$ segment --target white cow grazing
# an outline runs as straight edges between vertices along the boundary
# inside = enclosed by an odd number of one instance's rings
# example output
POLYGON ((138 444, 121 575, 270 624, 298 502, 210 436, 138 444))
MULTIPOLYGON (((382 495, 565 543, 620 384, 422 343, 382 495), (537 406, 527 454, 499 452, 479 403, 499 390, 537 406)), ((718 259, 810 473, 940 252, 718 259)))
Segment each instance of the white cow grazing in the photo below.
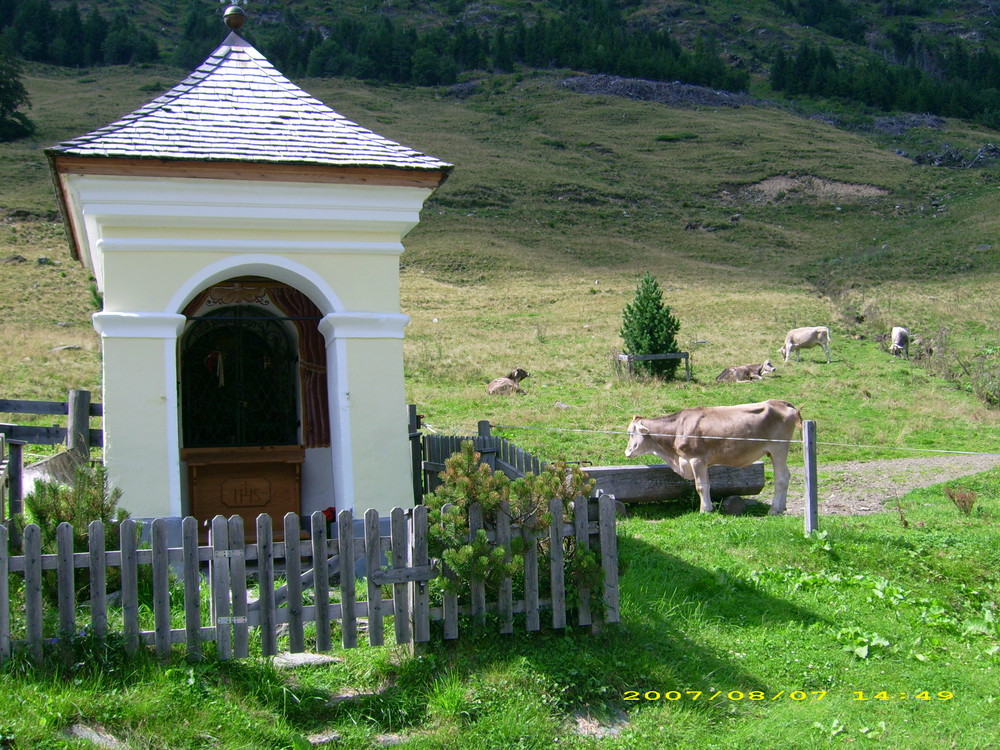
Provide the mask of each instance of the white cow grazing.
POLYGON ((766 454, 771 458, 775 482, 775 496, 770 509, 771 515, 784 513, 790 474, 786 461, 796 425, 801 428, 801 417, 797 409, 785 401, 769 400, 764 402, 730 406, 689 408, 664 417, 649 419, 635 416, 628 428, 629 441, 624 455, 633 457, 650 454, 660 457, 679 475, 694 482, 701 501, 701 513, 713 511, 707 467, 714 465, 748 466, 766 454))
POLYGON ((797 361, 801 360, 800 350, 818 346, 822 346, 826 354, 828 364, 831 360, 829 347, 830 339, 829 329, 823 326, 817 327, 805 327, 790 330, 786 335, 785 342, 779 351, 783 357, 785 362, 788 362, 791 352, 795 351, 797 361))
POLYGON ((904 327, 896 326, 891 329, 891 338, 890 353, 894 356, 902 356, 908 360, 908 350, 910 338, 908 331, 904 327))

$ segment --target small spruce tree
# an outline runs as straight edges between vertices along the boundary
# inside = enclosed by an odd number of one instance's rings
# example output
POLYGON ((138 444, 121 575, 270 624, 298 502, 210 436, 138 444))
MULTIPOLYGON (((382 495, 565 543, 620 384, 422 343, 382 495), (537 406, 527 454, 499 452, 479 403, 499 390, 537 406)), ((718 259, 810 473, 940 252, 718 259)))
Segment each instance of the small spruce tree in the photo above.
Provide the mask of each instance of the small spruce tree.
POLYGON ((0 142, 11 141, 30 135, 35 129, 34 123, 19 109, 30 106, 30 97, 22 82, 22 69, 20 61, 6 46, 0 38, 0 142))
MULTIPOLYGON (((632 303, 626 306, 623 312, 623 323, 620 334, 624 341, 626 353, 638 355, 674 353, 679 351, 676 338, 681 324, 663 303, 661 290, 655 278, 647 272, 641 280, 632 303)), ((675 359, 635 362, 635 371, 668 380, 673 378, 680 361, 675 359)))

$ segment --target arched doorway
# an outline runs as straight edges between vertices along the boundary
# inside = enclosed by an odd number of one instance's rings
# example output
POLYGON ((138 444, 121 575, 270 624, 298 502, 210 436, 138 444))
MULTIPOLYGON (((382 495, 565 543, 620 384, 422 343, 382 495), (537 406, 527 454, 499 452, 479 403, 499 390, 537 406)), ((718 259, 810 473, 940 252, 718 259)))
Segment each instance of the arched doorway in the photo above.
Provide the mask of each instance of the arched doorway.
POLYGON ((286 324, 275 316, 249 305, 238 305, 219 309, 191 320, 181 342, 180 364, 181 376, 181 406, 184 448, 208 448, 295 445, 299 443, 299 404, 297 390, 297 345, 286 324))
POLYGON ((303 473, 314 485, 316 459, 329 454, 329 410, 327 405, 325 345, 317 327, 321 316, 315 305, 301 292, 288 285, 265 277, 236 277, 204 289, 185 308, 187 323, 178 345, 179 403, 181 457, 186 465, 186 511, 205 522, 218 514, 243 516, 245 530, 251 530, 259 513, 268 513, 274 522, 276 536, 280 538, 281 519, 287 512, 303 513, 303 473))

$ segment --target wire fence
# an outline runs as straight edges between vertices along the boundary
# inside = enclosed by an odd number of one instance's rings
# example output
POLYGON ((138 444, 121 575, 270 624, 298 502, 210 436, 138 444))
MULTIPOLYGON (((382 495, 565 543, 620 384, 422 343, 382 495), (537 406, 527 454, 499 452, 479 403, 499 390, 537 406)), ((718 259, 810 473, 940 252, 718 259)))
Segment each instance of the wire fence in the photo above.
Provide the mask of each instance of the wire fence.
MULTIPOLYGON (((875 445, 832 442, 826 441, 816 441, 817 446, 852 448, 869 450, 905 451, 963 455, 1000 457, 1000 452, 926 448, 920 448, 907 446, 875 445)), ((568 433, 630 436, 628 430, 601 430, 578 428, 564 428, 534 425, 503 425, 497 424, 490 427, 497 430, 528 431, 532 430, 568 433)), ((650 436, 657 437, 692 438, 754 442, 803 444, 805 440, 799 439, 780 440, 776 439, 701 435, 677 433, 646 433, 650 436)), ((468 434, 468 428, 452 428, 432 427, 425 422, 423 426, 436 433, 459 434, 468 434)))

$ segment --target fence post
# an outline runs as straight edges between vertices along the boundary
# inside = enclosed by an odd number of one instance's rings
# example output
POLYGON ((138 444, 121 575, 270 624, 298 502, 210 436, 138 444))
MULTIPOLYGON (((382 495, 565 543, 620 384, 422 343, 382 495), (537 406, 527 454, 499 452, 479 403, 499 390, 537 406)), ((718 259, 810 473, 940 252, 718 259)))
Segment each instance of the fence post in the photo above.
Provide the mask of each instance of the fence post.
POLYGON ((413 491, 414 504, 422 504, 424 491, 424 473, 422 467, 423 456, 422 437, 420 432, 421 416, 417 414, 416 405, 410 404, 408 408, 408 432, 410 444, 413 491))
POLYGON ((123 629, 127 653, 135 654, 141 645, 139 620, 137 549, 136 519, 126 518, 120 523, 119 532, 121 591, 121 601, 123 617, 123 629))
MULTIPOLYGON (((7 440, 6 444, 8 452, 8 489, 6 501, 8 505, 8 519, 21 514, 23 510, 22 498, 23 488, 23 449, 24 441, 12 440, 7 440)), ((10 532, 9 542, 14 549, 21 548, 21 539, 16 525, 12 524, 8 527, 10 532)), ((0 498, 0 503, 5 499, 0 498)))
POLYGON ((289 653, 301 653, 305 651, 301 569, 300 520, 298 514, 289 511, 283 518, 284 543, 285 547, 285 566, 287 582, 287 597, 289 653))
POLYGON ((183 555, 186 658, 193 661, 201 658, 200 570, 198 534, 198 522, 194 517, 188 516, 182 520, 182 541, 183 555))
POLYGON ((263 513, 257 516, 256 523, 257 532, 259 597, 258 606, 260 621, 260 633, 262 656, 272 656, 277 653, 276 616, 274 581, 274 559, 273 522, 269 514, 263 513))
POLYGON ((71 452, 78 452, 85 460, 89 460, 90 454, 90 415, 91 395, 89 391, 71 389, 68 394, 67 445, 67 450, 71 452))
POLYGON ((481 461, 485 463, 492 469, 496 470, 497 454, 497 445, 491 434, 491 426, 489 420, 480 420, 477 424, 477 436, 481 439, 477 441, 477 449, 481 454, 481 461))
POLYGON ((602 564, 604 572, 604 602, 605 606, 604 621, 608 623, 616 623, 620 621, 619 604, 618 573, 618 557, 616 527, 616 500, 614 495, 604 494, 599 497, 599 535, 601 548, 602 564))
POLYGON ((157 656, 162 659, 167 659, 171 652, 171 611, 170 606, 168 546, 166 521, 162 518, 157 518, 152 521, 150 532, 150 540, 152 551, 152 561, 151 565, 152 575, 154 627, 154 642, 157 656))
POLYGON ((382 608, 382 595, 381 586, 375 583, 375 576, 384 567, 385 557, 383 553, 380 535, 380 522, 378 510, 370 507, 365 514, 365 544, 366 560, 369 645, 374 646, 381 646, 384 642, 384 626, 382 608))
POLYGON ((24 564, 25 634, 31 656, 37 661, 42 658, 43 639, 42 600, 42 569, 40 531, 36 524, 31 524, 25 527, 23 539, 24 547, 24 564))
MULTIPOLYGON (((345 508, 337 515, 338 529, 338 549, 340 570, 341 630, 343 649, 357 647, 356 582, 356 573, 354 549, 354 535, 353 512, 345 508)), ((326 569, 326 560, 325 555, 322 561, 312 561, 318 577, 320 568, 326 569)))
POLYGON ((75 629, 75 597, 73 549, 73 527, 67 522, 63 521, 58 526, 56 531, 57 553, 57 599, 59 630, 60 637, 72 635, 75 629))
POLYGON ((805 535, 810 534, 818 529, 818 505, 817 482, 816 447, 816 424, 814 420, 804 420, 802 426, 805 470, 805 510, 804 517, 805 535))
POLYGON ((0 663, 9 658, 11 654, 10 614, 8 530, 6 526, 0 524, 0 663))

